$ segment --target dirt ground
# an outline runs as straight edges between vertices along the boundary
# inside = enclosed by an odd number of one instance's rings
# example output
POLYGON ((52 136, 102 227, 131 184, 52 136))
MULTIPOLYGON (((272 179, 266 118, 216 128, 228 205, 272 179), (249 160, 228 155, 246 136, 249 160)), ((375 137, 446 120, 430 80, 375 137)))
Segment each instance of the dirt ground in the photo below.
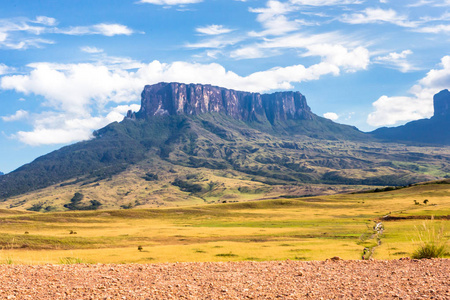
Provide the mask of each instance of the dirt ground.
POLYGON ((336 260, 304 262, 294 261, 252 262, 192 263, 104 265, 100 264, 44 265, 0 265, 0 298, 5 299, 450 299, 450 259, 417 260, 403 259, 387 261, 352 261, 336 260))

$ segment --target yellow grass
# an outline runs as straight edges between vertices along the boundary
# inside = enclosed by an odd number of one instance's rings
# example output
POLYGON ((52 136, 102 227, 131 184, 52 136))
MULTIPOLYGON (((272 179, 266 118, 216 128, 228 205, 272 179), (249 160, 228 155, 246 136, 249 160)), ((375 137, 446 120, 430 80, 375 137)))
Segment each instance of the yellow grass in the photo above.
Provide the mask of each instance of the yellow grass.
POLYGON ((381 193, 349 194, 293 199, 283 199, 227 204, 220 204, 173 208, 119 210, 84 212, 35 213, 6 210, 0 210, 0 263, 23 263, 30 264, 75 262, 96 263, 142 263, 194 261, 267 260, 321 260, 335 256, 347 259, 361 259, 363 249, 374 244, 375 240, 370 238, 373 225, 381 220, 385 229, 381 238, 382 244, 375 249, 374 259, 394 259, 411 255, 416 246, 413 241, 416 233, 415 227, 421 224, 424 218, 434 216, 447 235, 450 231, 450 221, 441 217, 450 215, 450 184, 436 184, 419 186, 381 193), (398 217, 414 217, 418 219, 384 221, 379 219, 388 214, 398 217), (423 204, 423 199, 428 199, 428 205, 423 204), (422 204, 415 206, 414 200, 422 204), (140 245, 143 251, 137 250, 140 245))

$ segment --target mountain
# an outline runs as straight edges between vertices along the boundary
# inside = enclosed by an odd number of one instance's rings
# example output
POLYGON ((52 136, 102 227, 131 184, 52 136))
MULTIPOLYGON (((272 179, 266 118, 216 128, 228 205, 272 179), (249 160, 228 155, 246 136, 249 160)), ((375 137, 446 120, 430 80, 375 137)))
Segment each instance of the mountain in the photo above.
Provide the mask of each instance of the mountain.
POLYGON ((146 118, 158 115, 198 115, 208 113, 220 113, 241 121, 251 122, 254 121, 264 123, 269 121, 271 125, 289 120, 314 120, 317 116, 314 115, 306 102, 306 98, 298 92, 282 92, 270 94, 263 94, 237 91, 209 85, 170 83, 160 83, 158 84, 145 86, 142 95, 142 105, 140 110, 136 115, 137 118, 146 118))
POLYGON ((142 105, 138 112, 129 112, 122 122, 114 122, 94 132, 93 139, 61 148, 0 177, 0 195, 4 207, 22 207, 34 210, 77 207, 86 209, 93 207, 112 208, 140 205, 151 206, 189 204, 219 201, 235 201, 292 195, 326 194, 360 189, 375 185, 401 185, 442 178, 450 172, 450 152, 448 148, 416 147, 393 144, 387 146, 377 142, 371 135, 363 133, 354 127, 335 123, 312 113, 303 95, 298 92, 284 92, 265 94, 236 91, 208 85, 172 83, 160 83, 144 87, 142 94, 142 105))
POLYGON ((3 175, 4 175, 4 173, 0 171, 0 176, 3 175))
POLYGON ((273 133, 284 135, 301 134, 318 138, 331 139, 339 138, 352 140, 369 138, 355 127, 335 123, 312 113, 303 95, 298 92, 279 92, 271 94, 263 94, 237 91, 209 85, 173 83, 157 83, 159 84, 145 86, 141 95, 142 99, 141 108, 136 114, 129 112, 128 117, 132 119, 143 119, 148 120, 157 116, 199 116, 207 114, 217 114, 226 116, 234 120, 243 122, 248 126, 264 132, 273 133))
POLYGON ((447 89, 441 91, 435 95, 433 99, 434 109, 434 115, 429 119, 424 119, 413 121, 401 126, 389 128, 385 127, 377 129, 371 133, 374 137, 387 141, 420 143, 431 144, 450 145, 450 93, 447 89))

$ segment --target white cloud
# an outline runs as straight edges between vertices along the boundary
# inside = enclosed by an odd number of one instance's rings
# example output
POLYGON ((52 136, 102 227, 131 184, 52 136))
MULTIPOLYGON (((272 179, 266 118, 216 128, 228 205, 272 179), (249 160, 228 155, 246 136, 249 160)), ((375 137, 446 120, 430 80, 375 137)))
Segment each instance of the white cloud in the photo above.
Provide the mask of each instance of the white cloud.
POLYGON ((416 29, 417 32, 428 33, 432 33, 436 34, 441 33, 450 33, 450 25, 438 24, 440 25, 428 26, 416 29))
POLYGON ((321 56, 325 62, 336 66, 341 67, 348 72, 354 72, 358 70, 366 69, 370 62, 370 57, 369 52, 366 48, 358 47, 350 51, 342 45, 318 44, 307 46, 308 51, 302 56, 321 56))
POLYGON ((294 48, 305 49, 310 46, 318 44, 340 45, 347 48, 356 48, 364 44, 362 41, 357 40, 353 40, 348 36, 346 36, 338 32, 324 32, 326 33, 314 34, 309 35, 302 33, 296 33, 274 38, 265 38, 264 41, 260 45, 261 48, 279 49, 284 48, 294 48))
POLYGON ((36 145, 70 143, 91 138, 93 130, 100 128, 114 121, 120 121, 124 118, 122 114, 112 111, 103 117, 99 116, 95 117, 88 116, 84 117, 74 117, 69 114, 48 112, 34 117, 33 125, 34 127, 33 131, 19 131, 13 136, 25 144, 37 146, 36 145))
POLYGON ((360 4, 364 2, 361 0, 290 0, 291 3, 299 5, 314 6, 330 6, 339 5, 356 4, 360 4))
MULTIPOLYGON (((4 89, 13 89, 26 95, 33 94, 44 96, 46 100, 43 104, 54 109, 77 115, 83 115, 89 113, 89 109, 92 104, 102 106, 109 102, 118 102, 138 99, 128 99, 131 93, 136 93, 139 87, 131 81, 132 75, 125 71, 111 71, 105 66, 98 66, 91 64, 83 64, 63 65, 63 70, 59 66, 45 63, 31 65, 34 69, 27 75, 22 75, 4 76, 1 80, 1 87, 4 89)), ((142 82, 138 86, 142 87, 142 82)))
POLYGON ((418 2, 408 5, 410 7, 431 6, 438 7, 445 7, 450 6, 450 1, 448 0, 420 0, 418 2))
POLYGON ((159 5, 181 5, 188 4, 199 3, 203 1, 204 0, 140 0, 139 3, 145 3, 159 5))
POLYGON ((444 56, 441 61, 441 69, 433 69, 428 72, 426 76, 410 89, 410 96, 391 97, 384 95, 373 103, 375 111, 369 114, 367 121, 368 125, 377 126, 395 125, 399 122, 409 121, 424 118, 430 118, 433 114, 433 95, 444 89, 448 89, 450 85, 450 56, 444 56))
POLYGON ((57 33, 71 35, 94 35, 96 34, 108 36, 121 35, 130 35, 134 33, 134 31, 126 26, 121 24, 111 24, 101 23, 96 25, 86 26, 81 26, 71 27, 67 29, 55 29, 54 32, 57 33))
POLYGON ((418 7, 426 5, 430 5, 434 3, 434 1, 426 0, 419 0, 418 2, 407 5, 410 7, 418 7))
POLYGON ((136 112, 139 111, 141 105, 139 104, 132 104, 130 105, 120 105, 112 109, 112 112, 114 112, 118 113, 122 115, 126 114, 129 110, 136 112))
POLYGON ((398 70, 404 73, 416 70, 416 68, 406 60, 407 56, 412 54, 413 52, 412 51, 408 49, 409 50, 405 50, 400 53, 394 52, 392 52, 384 56, 379 56, 373 59, 377 63, 386 65, 398 70))
POLYGON ((134 33, 134 31, 126 26, 121 24, 110 24, 102 23, 89 26, 78 26, 67 28, 56 28, 57 20, 53 18, 45 16, 38 16, 34 21, 27 18, 0 19, 0 48, 19 50, 24 50, 30 48, 39 48, 49 44, 54 44, 54 41, 44 38, 38 38, 35 36, 46 34, 88 35, 96 34, 108 36, 123 35, 130 35, 134 33))
POLYGON ((261 32, 251 32, 250 35, 255 36, 280 35, 297 30, 299 27, 299 23, 288 19, 285 15, 296 10, 296 8, 287 3, 273 0, 269 0, 267 3, 265 8, 250 8, 249 11, 258 14, 257 21, 260 22, 265 30, 261 32))
POLYGON ((363 12, 359 13, 351 14, 347 14, 343 15, 340 19, 341 22, 352 24, 357 24, 380 23, 389 23, 397 25, 397 26, 414 28, 418 26, 418 22, 409 21, 407 16, 403 15, 399 15, 396 11, 392 9, 370 8, 366 8, 363 12))
POLYGON ((369 114, 367 121, 368 124, 374 126, 385 126, 394 125, 400 122, 409 121, 429 117, 432 112, 432 108, 430 111, 430 101, 425 99, 419 99, 415 97, 390 97, 383 95, 373 103, 373 105, 375 112, 369 114))
POLYGON ((83 46, 85 47, 81 47, 80 50, 83 52, 94 54, 98 53, 102 53, 104 50, 99 48, 87 46, 83 46))
POLYGON ((267 57, 268 56, 267 52, 261 50, 261 48, 257 46, 246 46, 233 51, 230 53, 230 57, 238 59, 250 59, 267 57))
POLYGON ((1 117, 3 121, 8 122, 21 120, 27 118, 29 114, 27 111, 23 110, 19 110, 13 115, 7 116, 3 116, 1 117))
POLYGON ((196 31, 203 34, 210 35, 218 35, 228 33, 234 30, 227 28, 226 28, 222 25, 217 25, 213 24, 205 27, 200 27, 196 28, 196 31))
POLYGON ((326 112, 328 113, 324 113, 323 116, 325 118, 332 120, 332 121, 336 121, 339 117, 336 113, 332 112, 326 112))
POLYGON ((0 44, 0 48, 2 46, 5 48, 16 50, 24 50, 30 48, 41 48, 44 46, 42 45, 54 44, 54 41, 46 39, 34 38, 30 38, 28 39, 23 39, 19 41, 15 42, 13 41, 5 42, 2 44, 0 44))
POLYGON ((2 63, 0 63, 0 75, 3 75, 9 73, 14 72, 14 69, 2 63))
POLYGON ((35 21, 31 21, 34 23, 42 24, 48 26, 53 26, 57 24, 57 20, 53 18, 45 16, 38 16, 35 21))
POLYGON ((212 38, 203 40, 199 42, 195 43, 190 43, 185 45, 186 48, 196 49, 203 48, 213 48, 218 49, 223 48, 227 46, 233 45, 241 41, 242 41, 242 37, 231 37, 217 36, 212 38))
POLYGON ((50 24, 56 24, 56 20, 52 18, 44 16, 38 16, 34 21, 26 18, 22 18, 0 19, 0 48, 22 50, 34 47, 39 48, 46 44, 53 44, 54 41, 42 38, 37 38, 34 36, 46 33, 50 28, 50 24))

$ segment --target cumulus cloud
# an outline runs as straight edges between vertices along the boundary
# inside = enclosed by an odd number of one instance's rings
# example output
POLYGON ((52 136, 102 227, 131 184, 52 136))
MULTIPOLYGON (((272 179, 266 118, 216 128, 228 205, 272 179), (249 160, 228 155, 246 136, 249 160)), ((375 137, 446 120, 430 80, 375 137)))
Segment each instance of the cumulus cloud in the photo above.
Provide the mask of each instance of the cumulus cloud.
POLYGON ((375 58, 374 57, 374 62, 381 64, 383 64, 398 70, 404 73, 416 70, 416 69, 412 64, 407 61, 407 56, 411 55, 413 53, 412 51, 408 49, 403 51, 399 53, 395 52, 392 52, 384 56, 379 56, 375 58))
POLYGON ((307 46, 308 51, 302 56, 321 56, 325 62, 335 66, 341 67, 348 72, 354 72, 358 70, 366 69, 370 61, 370 56, 369 52, 366 48, 362 47, 358 47, 350 51, 346 48, 341 45, 319 44, 315 44, 313 45, 307 46))
POLYGON ((140 0, 139 3, 145 3, 159 5, 181 5, 188 4, 199 3, 203 1, 204 0, 140 0))
POLYGON ((351 14, 344 14, 340 19, 341 22, 352 24, 357 24, 380 23, 389 23, 397 25, 397 26, 414 28, 418 26, 418 22, 410 21, 406 15, 399 15, 396 11, 392 9, 370 8, 366 8, 365 10, 359 13, 351 14))
POLYGON ((339 117, 336 113, 332 112, 326 112, 328 113, 324 113, 323 116, 325 118, 332 120, 332 121, 336 121, 339 117))
POLYGON ((3 116, 1 117, 3 121, 8 122, 21 120, 27 118, 29 114, 27 111, 23 110, 19 110, 13 115, 7 116, 3 116))
POLYGON ((48 112, 34 116, 33 124, 34 128, 33 131, 20 131, 12 136, 26 144, 36 146, 46 144, 54 144, 69 143, 87 139, 92 137, 93 130, 100 128, 114 121, 120 121, 124 118, 122 114, 112 111, 105 116, 98 116, 74 117, 69 114, 50 112, 48 112))
POLYGON ((433 114, 433 96, 441 90, 449 88, 450 82, 450 56, 444 56, 441 60, 440 69, 433 69, 428 72, 426 76, 410 89, 411 96, 403 96, 391 97, 384 95, 373 103, 375 111, 369 114, 367 121, 368 124, 374 126, 384 126, 393 125, 402 122, 431 117, 433 114))
POLYGON ((209 35, 218 35, 228 33, 234 30, 227 28, 222 25, 217 25, 213 24, 205 27, 200 27, 196 28, 196 31, 202 34, 209 35))

